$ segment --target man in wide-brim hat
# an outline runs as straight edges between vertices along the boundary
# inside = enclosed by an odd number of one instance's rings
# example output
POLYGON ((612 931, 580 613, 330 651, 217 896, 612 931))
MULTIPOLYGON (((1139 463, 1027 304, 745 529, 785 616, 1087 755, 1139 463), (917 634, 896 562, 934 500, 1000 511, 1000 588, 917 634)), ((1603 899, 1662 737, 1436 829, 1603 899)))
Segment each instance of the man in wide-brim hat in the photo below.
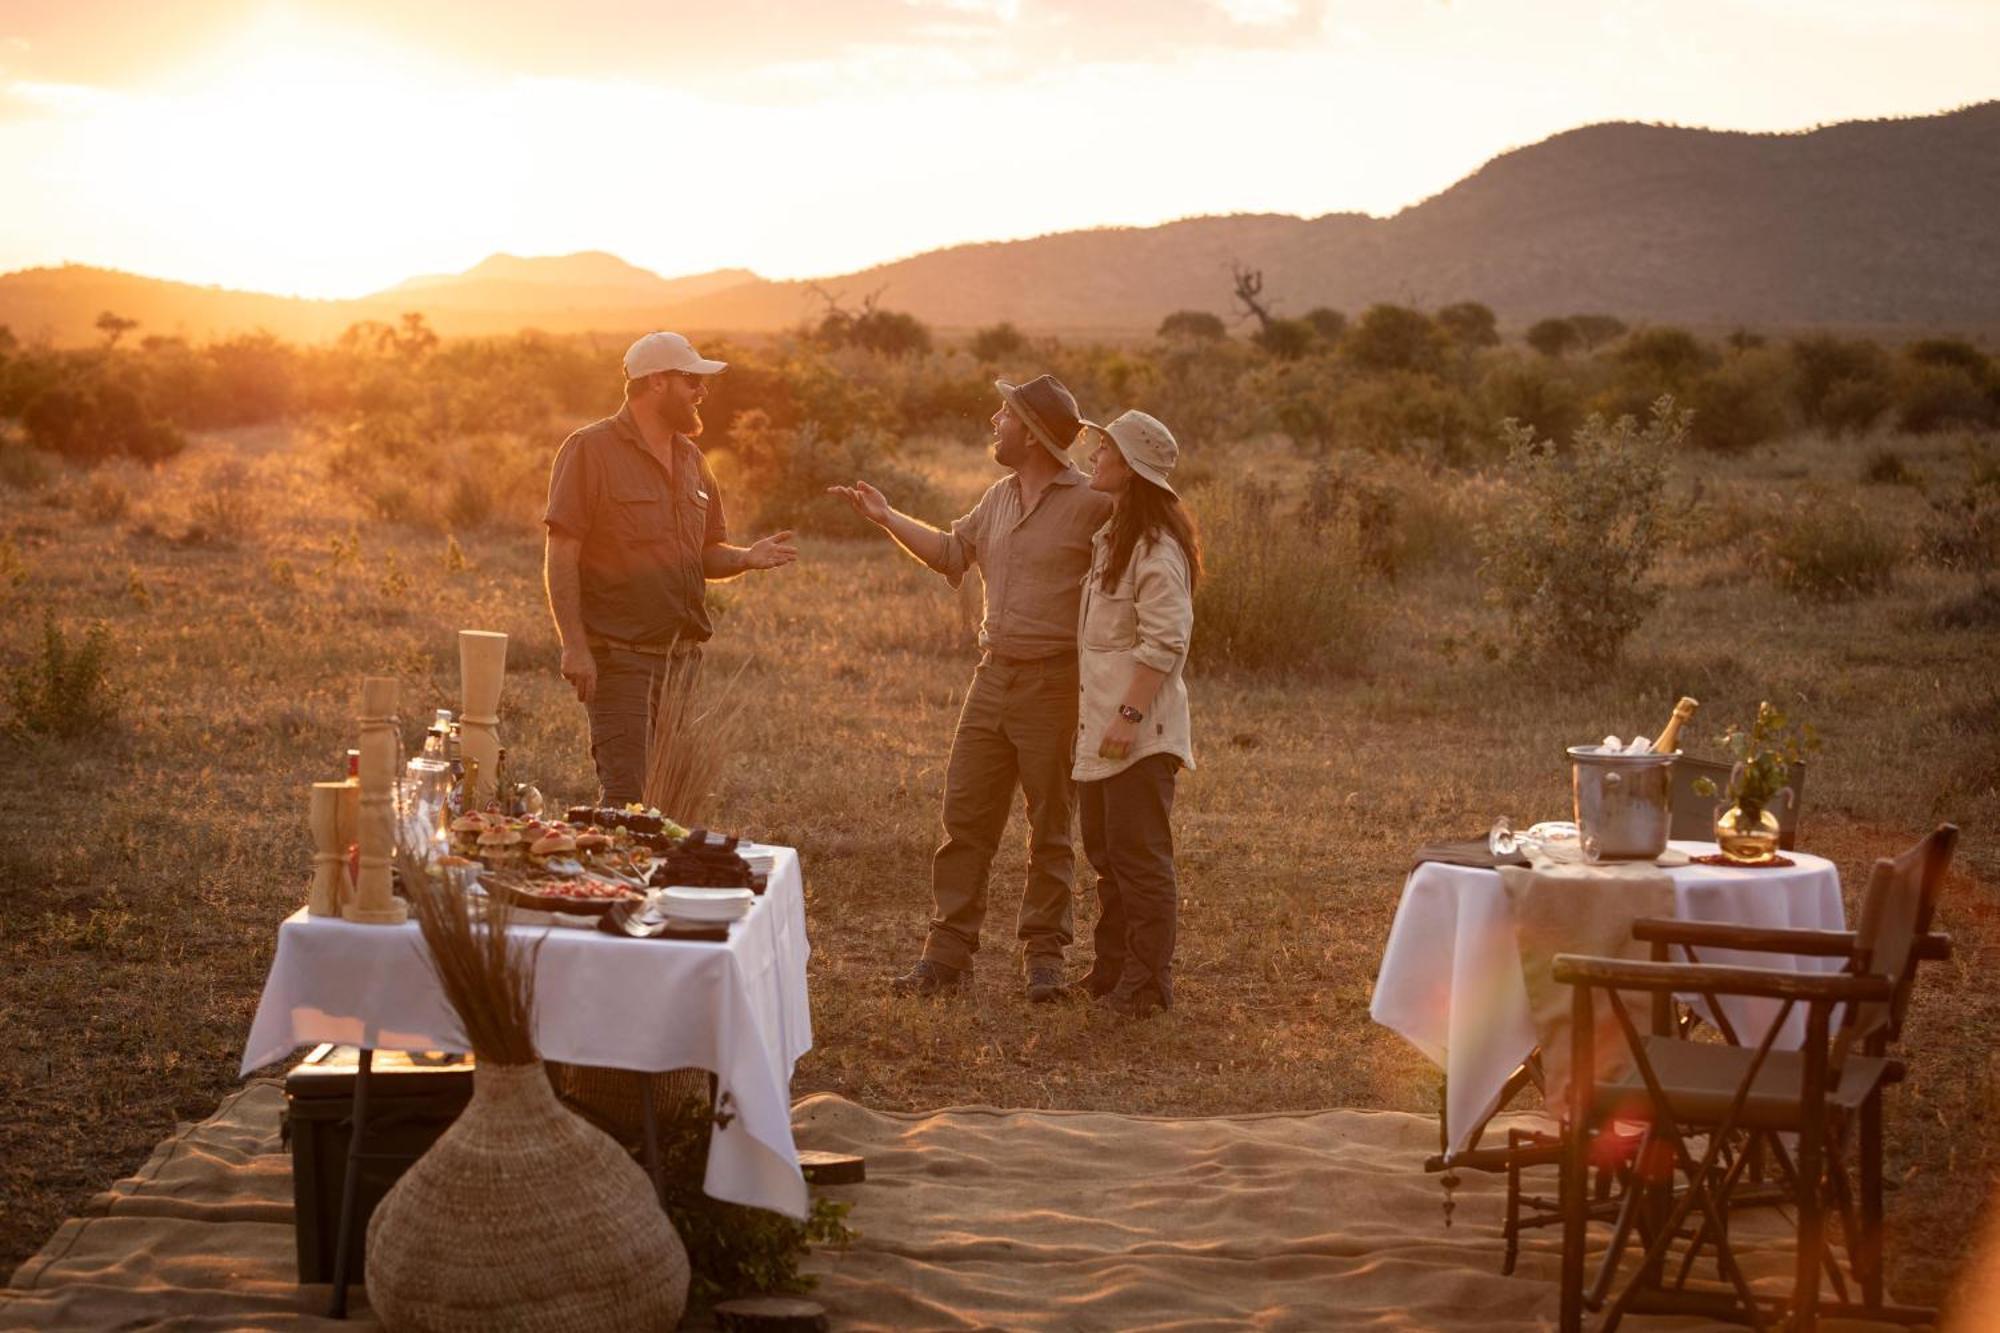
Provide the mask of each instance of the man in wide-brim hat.
POLYGON ((1080 428, 1076 400, 1053 375, 1019 383, 995 381, 1002 404, 992 417, 992 457, 1010 471, 944 531, 897 511, 866 481, 830 489, 956 588, 969 567, 978 565, 984 584, 984 612, 978 639, 982 652, 954 734, 942 802, 943 839, 933 860, 933 912, 921 960, 891 984, 898 993, 928 995, 955 990, 966 982, 980 942, 989 868, 1018 789, 1029 817, 1029 866, 1016 928, 1025 958, 1028 998, 1040 1003, 1061 994, 1063 951, 1073 940, 1071 824, 1075 798, 1069 763, 1078 707, 1077 630, 1081 580, 1091 564, 1092 536, 1110 513, 1111 499, 1092 490, 1067 453, 1080 428))

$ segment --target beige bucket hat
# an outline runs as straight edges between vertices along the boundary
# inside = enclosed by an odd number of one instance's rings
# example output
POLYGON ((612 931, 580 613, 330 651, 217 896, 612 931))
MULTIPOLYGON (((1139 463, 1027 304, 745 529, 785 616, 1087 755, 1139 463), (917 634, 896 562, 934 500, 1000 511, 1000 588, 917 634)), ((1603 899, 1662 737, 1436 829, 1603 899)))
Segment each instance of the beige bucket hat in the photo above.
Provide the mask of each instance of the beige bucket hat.
POLYGON ((1067 465, 1072 461, 1067 451, 1081 425, 1077 403, 1070 391, 1053 375, 1044 374, 1019 386, 1003 379, 995 381, 995 388, 1017 417, 1021 419, 1035 438, 1062 464, 1067 465))
POLYGON ((1110 439, 1135 473, 1172 495, 1179 495, 1167 479, 1178 460, 1178 444, 1167 427, 1149 414, 1130 409, 1106 424, 1084 421, 1080 423, 1082 429, 1097 431, 1110 439))

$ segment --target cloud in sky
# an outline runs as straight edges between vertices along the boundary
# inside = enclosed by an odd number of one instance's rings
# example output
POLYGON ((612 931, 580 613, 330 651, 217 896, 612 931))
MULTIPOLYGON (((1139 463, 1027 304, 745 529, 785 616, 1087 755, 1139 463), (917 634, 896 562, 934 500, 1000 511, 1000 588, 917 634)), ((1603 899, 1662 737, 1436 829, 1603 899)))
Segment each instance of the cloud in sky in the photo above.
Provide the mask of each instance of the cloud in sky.
POLYGON ((1860 0, 1543 0, 1124 0, 1060 5, 1029 0, 904 0, 668 6, 649 0, 584 0, 508 7, 462 0, 182 0, 171 7, 29 0, 0 19, 0 178, 27 184, 0 219, 0 270, 68 258, 206 281, 328 294, 365 292, 415 272, 462 268, 495 249, 535 254, 601 247, 670 274, 741 263, 778 276, 832 273, 959 241, 1231 211, 1392 211, 1447 186, 1496 153, 1589 121, 1639 118, 1740 128, 1790 128, 1849 117, 1929 111, 1990 96, 2000 9, 1957 0, 1913 0, 1890 13, 1860 0))

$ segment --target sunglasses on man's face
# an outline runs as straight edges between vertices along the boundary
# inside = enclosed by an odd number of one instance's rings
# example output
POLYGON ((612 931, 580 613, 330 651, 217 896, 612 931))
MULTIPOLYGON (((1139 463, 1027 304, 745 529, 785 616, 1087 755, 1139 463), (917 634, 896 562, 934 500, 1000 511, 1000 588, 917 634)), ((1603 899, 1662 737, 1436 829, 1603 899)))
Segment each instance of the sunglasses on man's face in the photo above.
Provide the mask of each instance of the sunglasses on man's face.
POLYGON ((706 389, 709 384, 709 376, 692 372, 674 371, 663 372, 668 378, 687 382, 693 387, 706 389))

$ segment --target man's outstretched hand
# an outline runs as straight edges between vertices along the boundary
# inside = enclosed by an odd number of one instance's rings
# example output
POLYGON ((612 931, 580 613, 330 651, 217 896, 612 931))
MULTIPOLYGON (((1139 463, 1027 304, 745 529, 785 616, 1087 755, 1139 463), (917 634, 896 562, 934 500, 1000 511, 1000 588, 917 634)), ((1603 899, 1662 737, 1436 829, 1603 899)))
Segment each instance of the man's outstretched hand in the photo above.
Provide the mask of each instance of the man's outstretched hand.
POLYGON ((853 487, 834 485, 827 488, 827 494, 835 495, 846 501, 858 515, 878 525, 886 526, 891 512, 891 508, 882 493, 864 480, 857 480, 853 487))
POLYGON ((745 549, 743 560, 745 569, 771 569, 792 563, 799 557, 792 530, 785 530, 763 537, 745 549))

